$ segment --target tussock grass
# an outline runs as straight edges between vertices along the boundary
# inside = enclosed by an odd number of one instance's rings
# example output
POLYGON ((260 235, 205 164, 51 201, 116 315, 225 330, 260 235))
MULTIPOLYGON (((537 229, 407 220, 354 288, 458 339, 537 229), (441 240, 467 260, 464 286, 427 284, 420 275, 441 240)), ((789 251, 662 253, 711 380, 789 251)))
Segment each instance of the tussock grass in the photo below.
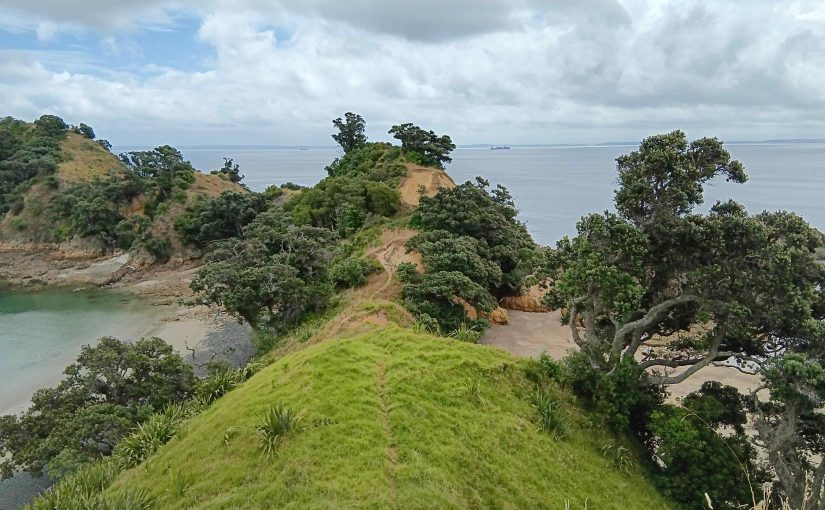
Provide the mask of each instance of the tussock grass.
POLYGON ((523 370, 527 363, 495 349, 389 327, 358 336, 330 340, 288 355, 261 370, 186 423, 187 433, 162 446, 148 461, 121 474, 104 494, 111 498, 125 491, 144 491, 165 509, 202 508, 564 508, 565 500, 580 509, 587 498, 589 508, 638 510, 673 508, 640 473, 620 471, 598 446, 618 439, 586 426, 587 417, 574 407, 572 397, 560 390, 553 395, 569 423, 563 441, 536 429, 536 412, 530 397, 535 387, 523 370), (274 401, 291 410, 307 411, 299 433, 290 432, 273 456, 262 455, 259 427, 274 401), (187 473, 185 491, 170 473, 187 473), (231 440, 227 441, 227 431, 234 427, 231 440))

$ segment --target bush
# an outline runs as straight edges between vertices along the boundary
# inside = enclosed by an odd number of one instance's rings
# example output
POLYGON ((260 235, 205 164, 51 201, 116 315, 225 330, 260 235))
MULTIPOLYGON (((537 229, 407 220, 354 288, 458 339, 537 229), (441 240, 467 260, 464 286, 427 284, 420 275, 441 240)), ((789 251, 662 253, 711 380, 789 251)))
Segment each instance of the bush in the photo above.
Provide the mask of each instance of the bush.
POLYGON ((156 237, 149 233, 147 233, 132 245, 132 249, 144 249, 154 257, 157 262, 166 262, 171 258, 172 250, 171 240, 167 237, 156 237))
POLYGON ((187 206, 185 210, 175 221, 175 228, 184 242, 192 244, 202 248, 214 241, 234 237, 240 237, 243 233, 243 228, 255 219, 259 213, 266 209, 266 200, 264 195, 249 193, 241 193, 234 191, 225 191, 218 196, 211 198, 202 198, 187 206))
POLYGON ((558 382, 562 382, 563 379, 564 369, 563 365, 552 358, 546 353, 542 353, 539 358, 538 363, 541 369, 542 374, 549 379, 558 382))
POLYGON ((262 417, 262 423, 256 428, 262 437, 262 450, 268 455, 273 454, 278 445, 287 435, 298 427, 302 419, 302 415, 296 412, 289 407, 279 404, 273 404, 262 417))
POLYGON ((244 380, 240 372, 235 370, 221 370, 199 381, 195 393, 196 399, 201 403, 207 406, 215 401, 231 390, 244 380))
POLYGON ((380 269, 380 265, 373 260, 368 261, 360 258, 350 257, 345 259, 337 261, 330 267, 329 274, 332 281, 340 288, 351 288, 360 287, 366 284, 369 275, 380 269))
POLYGON ((753 504, 750 484, 758 484, 758 479, 754 466, 755 452, 744 433, 737 433, 724 437, 704 423, 698 415, 689 410, 666 405, 661 410, 652 414, 651 429, 656 439, 655 455, 659 462, 659 475, 654 478, 663 492, 677 501, 693 507, 704 507, 705 493, 710 495, 714 503, 714 508, 731 509, 749 507, 753 504))
POLYGON ((27 225, 26 221, 21 218, 15 217, 16 218, 12 218, 10 224, 13 229, 18 231, 22 231, 26 229, 27 225))
POLYGON ((114 461, 122 468, 127 469, 133 467, 141 463, 175 436, 179 429, 181 423, 187 415, 185 408, 178 406, 169 406, 163 413, 154 415, 147 421, 139 425, 137 431, 123 439, 118 445, 113 454, 114 461))
POLYGON ((543 431, 552 435, 557 439, 561 439, 566 434, 566 427, 565 422, 560 412, 560 407, 558 403, 544 387, 538 386, 531 395, 531 404, 537 410, 539 417, 539 430, 543 431))
POLYGON ((478 328, 476 324, 469 324, 465 322, 450 333, 449 336, 460 341, 470 343, 477 343, 483 334, 483 329, 478 328))
POLYGON ((592 366, 587 355, 580 350, 565 357, 562 363, 562 379, 577 395, 591 404, 593 409, 605 416, 609 425, 615 430, 620 432, 629 431, 636 435, 643 443, 648 444, 650 440, 649 423, 651 413, 663 403, 665 394, 663 387, 640 384, 643 378, 637 363, 631 358, 624 358, 612 373, 606 374, 592 366))

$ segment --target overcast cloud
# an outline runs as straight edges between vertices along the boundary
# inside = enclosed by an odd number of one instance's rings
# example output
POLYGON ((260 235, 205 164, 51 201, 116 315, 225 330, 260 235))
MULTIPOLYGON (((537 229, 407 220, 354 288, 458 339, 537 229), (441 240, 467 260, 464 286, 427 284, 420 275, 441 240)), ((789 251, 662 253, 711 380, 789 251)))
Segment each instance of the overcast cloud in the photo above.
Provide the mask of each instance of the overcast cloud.
POLYGON ((636 140, 648 134, 682 127, 692 136, 712 135, 726 139, 825 138, 825 2, 805 1, 484 0, 353 1, 327 0, 201 0, 122 2, 115 1, 5 0, 0 9, 0 114, 29 119, 51 112, 73 123, 86 122, 116 144, 329 144, 330 120, 352 110, 367 118, 370 137, 382 140, 391 124, 410 121, 451 135, 457 143, 567 143, 636 140))

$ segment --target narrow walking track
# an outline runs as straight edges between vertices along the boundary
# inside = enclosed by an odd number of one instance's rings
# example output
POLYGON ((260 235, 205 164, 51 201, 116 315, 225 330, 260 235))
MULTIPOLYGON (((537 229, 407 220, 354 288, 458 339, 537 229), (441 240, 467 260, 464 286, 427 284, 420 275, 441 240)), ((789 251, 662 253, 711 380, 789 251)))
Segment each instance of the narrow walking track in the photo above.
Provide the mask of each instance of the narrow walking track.
POLYGON ((377 391, 379 399, 379 405, 385 434, 387 438, 387 444, 386 453, 389 464, 389 468, 386 476, 393 508, 397 508, 397 495, 396 472, 398 461, 397 453, 394 436, 392 432, 386 393, 386 372, 383 360, 378 366, 377 375, 377 391))

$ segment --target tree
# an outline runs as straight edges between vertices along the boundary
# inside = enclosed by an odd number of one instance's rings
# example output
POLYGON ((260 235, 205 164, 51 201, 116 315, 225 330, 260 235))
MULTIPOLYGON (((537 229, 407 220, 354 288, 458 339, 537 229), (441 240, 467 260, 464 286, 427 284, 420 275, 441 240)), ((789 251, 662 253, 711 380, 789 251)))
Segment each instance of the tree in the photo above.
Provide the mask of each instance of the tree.
MULTIPOLYGON (((524 279, 532 270, 532 263, 536 253, 536 246, 523 223, 516 219, 518 212, 507 189, 501 186, 488 190, 489 182, 477 177, 476 183, 466 182, 453 188, 441 188, 434 197, 422 196, 412 220, 414 225, 426 231, 445 231, 455 236, 471 238, 465 242, 472 245, 481 258, 490 261, 500 269, 501 277, 496 270, 484 269, 490 276, 479 281, 497 297, 517 294, 521 291, 524 279)), ((421 243, 420 249, 430 251, 427 244, 421 243)), ((412 246, 417 248, 419 243, 415 242, 412 246)), ((461 270, 457 265, 453 270, 461 270)))
POLYGON ((294 225, 289 214, 279 210, 272 210, 260 215, 244 229, 243 237, 218 242, 190 286, 197 293, 196 302, 221 305, 229 313, 245 320, 254 328, 267 327, 279 332, 295 324, 308 312, 320 310, 327 302, 333 290, 327 268, 335 252, 335 234, 329 230, 306 225, 298 226, 294 225))
POLYGON ((575 343, 587 354, 593 367, 610 373, 624 357, 632 358, 654 337, 679 333, 681 339, 651 353, 641 363, 642 370, 684 369, 678 374, 659 373, 649 378, 650 384, 673 384, 684 380, 706 365, 732 357, 743 362, 793 347, 810 329, 812 308, 821 300, 825 271, 815 260, 815 253, 823 238, 798 216, 784 212, 751 216, 736 202, 717 203, 707 215, 694 214, 693 208, 702 202, 703 184, 717 175, 739 183, 746 179, 741 163, 732 160, 718 140, 704 138, 688 144, 682 131, 645 139, 637 152, 618 158, 619 188, 615 195, 618 214, 606 213, 587 216, 578 224, 578 236, 561 240, 550 258, 551 290, 545 298, 550 305, 564 309, 575 343))
POLYGON ((227 179, 231 182, 238 183, 245 177, 240 174, 239 164, 234 163, 234 159, 224 157, 224 166, 217 171, 214 171, 211 173, 220 175, 227 179))
POLYGON ((95 140, 96 136, 92 127, 84 123, 80 123, 79 126, 73 126, 72 130, 76 133, 81 135, 91 140, 95 140))
POLYGON ((481 312, 490 312, 498 305, 486 289, 458 271, 441 271, 419 275, 414 272, 405 272, 403 294, 405 307, 418 317, 425 317, 435 319, 442 331, 449 332, 456 330, 467 320, 467 314, 464 303, 468 304, 481 312))
POLYGON ((409 123, 399 125, 395 125, 389 130, 389 134, 400 140, 405 154, 416 154, 420 159, 420 164, 434 166, 444 169, 443 165, 452 161, 448 154, 456 147, 448 135, 437 136, 433 131, 426 131, 421 128, 409 123))
POLYGON ((365 129, 365 121, 360 115, 350 112, 346 112, 344 121, 339 117, 333 121, 333 125, 340 131, 330 136, 341 146, 345 154, 366 144, 367 138, 364 133, 365 129))
POLYGON ((264 195, 252 193, 241 193, 234 191, 225 191, 216 197, 200 199, 189 205, 181 215, 175 220, 175 228, 180 234, 183 241, 203 248, 213 241, 235 237, 240 237, 243 233, 243 227, 253 221, 257 215, 267 207, 264 195))
POLYGON ((825 413, 822 408, 825 403, 825 367, 823 351, 820 343, 818 358, 809 353, 791 353, 772 359, 765 363, 762 372, 764 385, 751 393, 749 403, 757 435, 756 444, 764 449, 770 465, 776 474, 781 494, 785 497, 791 508, 803 508, 815 510, 825 509, 825 413), (761 389, 769 390, 770 402, 761 402, 758 394, 761 389))
POLYGON ((146 214, 152 216, 156 207, 161 203, 171 198, 174 188, 185 189, 193 182, 195 171, 190 162, 185 160, 179 150, 167 145, 156 147, 151 151, 137 151, 120 154, 119 158, 129 172, 142 179, 146 179, 152 191, 150 199, 145 208, 146 214))
POLYGON ((64 137, 69 127, 60 117, 53 115, 42 115, 41 117, 34 121, 35 129, 35 136, 44 138, 59 139, 64 137))
MULTIPOLYGON (((731 158, 718 140, 704 138, 688 144, 684 134, 678 131, 645 139, 637 152, 618 158, 619 184, 615 199, 617 213, 591 214, 578 223, 578 236, 561 240, 547 262, 552 286, 545 299, 552 306, 563 308, 573 337, 593 371, 611 375, 624 363, 637 364, 639 385, 664 385, 680 383, 707 365, 727 360, 734 362, 739 369, 762 376, 772 400, 761 403, 755 393, 750 398, 750 407, 758 437, 755 443, 764 448, 771 470, 776 475, 777 491, 796 508, 824 508, 825 463, 814 464, 825 452, 825 417, 821 414, 825 382, 822 357, 825 350, 825 266, 817 262, 816 253, 823 245, 823 236, 799 217, 787 211, 749 215, 744 207, 732 201, 715 204, 706 215, 693 211, 703 200, 703 184, 719 175, 737 183, 747 180, 742 165, 731 158), (659 348, 650 344, 652 340, 670 339, 659 348)), ((678 443, 688 425, 680 417, 654 415, 652 429, 678 443)), ((664 463, 698 465, 703 462, 676 446, 664 463)), ((677 468, 671 474, 683 477, 684 469, 677 468)), ((705 434, 694 428, 690 435, 705 434)))
POLYGON ((167 344, 158 338, 143 339, 133 343, 127 343, 105 336, 94 346, 84 346, 76 362, 64 369, 65 378, 56 387, 38 390, 33 397, 31 407, 20 416, 0 416, 0 473, 6 478, 21 468, 38 476, 46 470, 51 476, 61 476, 83 464, 110 454, 117 442, 139 423, 168 403, 182 401, 191 395, 195 382, 191 367, 167 344))

